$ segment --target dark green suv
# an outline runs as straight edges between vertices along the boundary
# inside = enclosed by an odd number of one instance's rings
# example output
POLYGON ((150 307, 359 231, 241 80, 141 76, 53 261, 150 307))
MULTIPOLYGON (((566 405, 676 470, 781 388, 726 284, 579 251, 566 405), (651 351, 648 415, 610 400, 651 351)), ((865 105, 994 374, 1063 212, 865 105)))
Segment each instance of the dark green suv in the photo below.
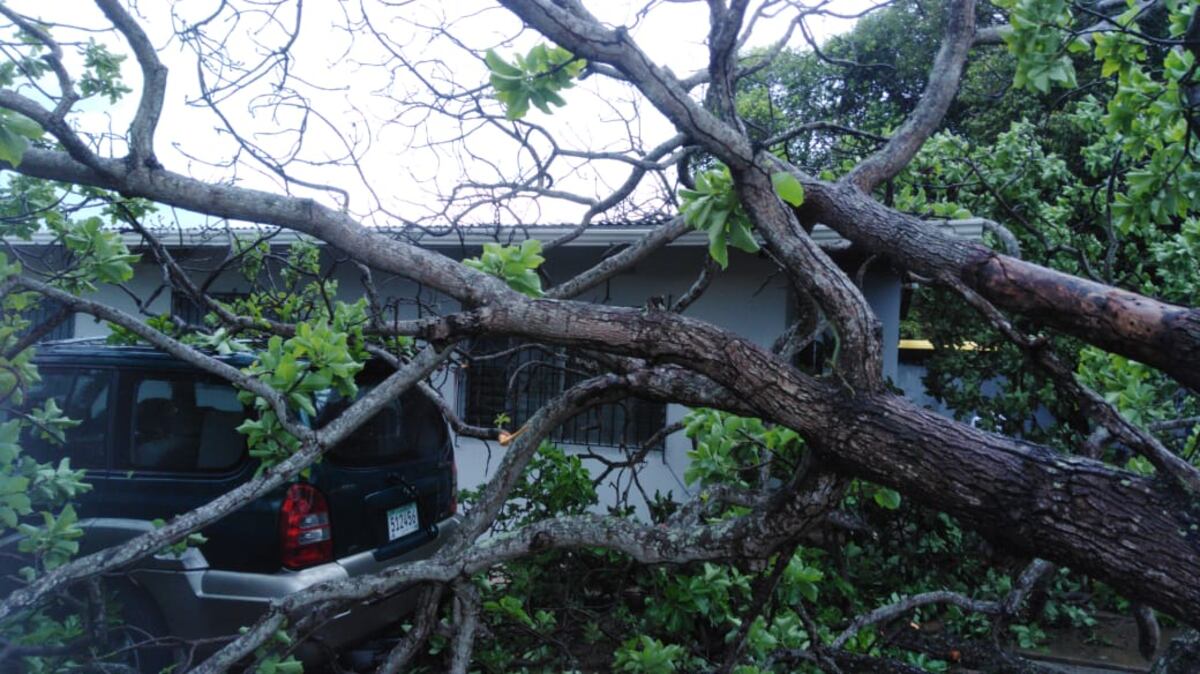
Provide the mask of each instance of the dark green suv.
MULTIPOLYGON (((237 634, 238 627, 252 623, 271 600, 324 581, 370 573, 397 562, 430 556, 456 525, 456 475, 450 432, 438 407, 415 390, 396 399, 311 469, 309 477, 261 498, 202 531, 208 542, 181 555, 165 554, 146 559, 128 574, 125 603, 142 629, 195 641, 237 634)), ((42 461, 70 457, 72 466, 84 469, 92 489, 76 503, 85 526, 84 553, 113 545, 154 527, 152 523, 200 506, 253 477, 258 464, 247 455, 245 439, 236 429, 245 415, 234 388, 223 380, 149 347, 116 347, 82 343, 39 345, 36 361, 42 378, 25 403, 32 408, 53 397, 65 414, 81 423, 68 432, 66 449, 26 438, 27 451, 42 461)), ((359 607, 328 623, 319 636, 334 649, 365 636, 407 611, 411 598, 401 593, 374 607, 359 607)), ((330 391, 311 423, 319 427, 347 404, 330 391)), ((358 379, 364 392, 387 375, 386 369, 369 364, 358 379)), ((242 355, 226 358, 233 366, 246 366, 251 358, 242 355)))

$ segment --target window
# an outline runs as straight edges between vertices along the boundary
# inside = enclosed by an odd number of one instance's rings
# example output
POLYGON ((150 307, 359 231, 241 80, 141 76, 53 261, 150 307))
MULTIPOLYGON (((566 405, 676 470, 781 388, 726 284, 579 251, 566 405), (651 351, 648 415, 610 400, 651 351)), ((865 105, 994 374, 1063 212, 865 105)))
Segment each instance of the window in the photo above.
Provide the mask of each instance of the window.
MULTIPOLYGON (((173 291, 171 297, 172 306, 171 311, 172 315, 182 320, 189 325, 203 325, 205 316, 209 313, 208 309, 193 301, 185 292, 173 291)), ((226 292, 224 293, 208 293, 209 297, 220 302, 229 303, 247 297, 246 293, 226 292)))
POLYGON ((245 454, 245 437, 236 430, 244 418, 244 411, 234 388, 222 382, 181 375, 177 377, 148 376, 135 378, 132 385, 132 441, 127 454, 119 457, 120 467, 154 471, 225 471, 237 465, 245 454))
MULTIPOLYGON (((37 328, 64 309, 64 305, 56 300, 42 297, 34 307, 22 312, 22 317, 31 323, 23 335, 37 328)), ((66 318, 57 324, 37 341, 42 342, 69 339, 74 337, 75 328, 74 313, 69 313, 66 318)))
POLYGON ((66 445, 60 445, 47 439, 31 427, 23 441, 23 447, 30 456, 40 461, 57 463, 64 457, 70 458, 71 465, 76 468, 102 469, 106 467, 106 439, 108 435, 108 413, 113 377, 111 371, 96 369, 78 369, 64 372, 42 367, 40 371, 41 381, 30 389, 22 411, 43 407, 48 399, 53 399, 65 416, 80 423, 65 431, 66 445))
MULTIPOLYGON (((491 426, 499 414, 507 414, 514 429, 526 421, 543 405, 569 387, 589 377, 590 366, 586 361, 543 346, 510 340, 475 340, 472 346, 473 359, 466 369, 462 389, 460 414, 468 424, 491 426)), ((666 405, 634 398, 620 401, 597 406, 570 419, 552 434, 552 439, 569 444, 609 446, 633 446, 645 443, 666 424, 666 405)))
MULTIPOLYGON (((328 457, 339 464, 360 467, 384 465, 410 461, 437 461, 446 459, 447 443, 447 431, 444 418, 434 404, 417 391, 411 390, 392 400, 342 442, 329 450, 328 457)), ((319 428, 340 416, 350 405, 350 401, 330 390, 317 394, 317 414, 315 425, 319 428)), ((360 398, 375 386, 373 382, 358 386, 360 398)))

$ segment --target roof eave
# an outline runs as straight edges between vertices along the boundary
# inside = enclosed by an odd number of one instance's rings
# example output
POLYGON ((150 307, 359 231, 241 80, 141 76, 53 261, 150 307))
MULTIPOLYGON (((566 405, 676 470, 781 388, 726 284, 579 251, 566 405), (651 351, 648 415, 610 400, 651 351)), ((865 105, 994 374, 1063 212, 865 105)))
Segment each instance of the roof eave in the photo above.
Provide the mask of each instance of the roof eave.
MULTIPOLYGON (((463 227, 444 233, 406 231, 411 239, 420 246, 432 249, 476 248, 485 243, 519 241, 536 236, 544 241, 553 240, 574 230, 573 226, 495 226, 463 227)), ((246 226, 228 229, 207 229, 195 228, 161 229, 155 232, 163 244, 170 248, 226 247, 229 243, 229 233, 253 235, 257 232, 270 230, 246 226)), ((642 239, 653 230, 654 226, 592 226, 564 245, 571 247, 608 247, 632 244, 642 239)), ((940 221, 935 224, 945 232, 957 238, 976 241, 981 240, 985 221, 978 218, 940 221)), ((825 225, 817 225, 810 235, 818 244, 834 248, 847 244, 842 237, 825 225)), ((53 244, 56 238, 55 233, 39 231, 33 234, 30 240, 9 241, 12 246, 44 246, 53 244)), ((694 247, 707 246, 707 234, 694 230, 681 236, 670 245, 694 247)), ((286 245, 302 238, 311 239, 291 230, 282 230, 270 238, 272 245, 286 245)), ((144 245, 141 235, 133 231, 124 231, 121 236, 128 247, 138 248, 144 245)), ((381 230, 385 233, 400 234, 400 230, 381 230)))

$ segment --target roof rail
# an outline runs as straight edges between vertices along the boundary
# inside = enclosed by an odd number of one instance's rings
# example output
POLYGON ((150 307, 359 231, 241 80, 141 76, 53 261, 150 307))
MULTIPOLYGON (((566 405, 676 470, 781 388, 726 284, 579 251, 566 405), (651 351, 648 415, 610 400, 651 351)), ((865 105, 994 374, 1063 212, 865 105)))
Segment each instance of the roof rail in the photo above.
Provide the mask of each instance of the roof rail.
POLYGON ((107 340, 107 336, 100 336, 80 337, 55 340, 48 340, 37 343, 38 347, 77 344, 82 344, 94 342, 103 342, 107 340))

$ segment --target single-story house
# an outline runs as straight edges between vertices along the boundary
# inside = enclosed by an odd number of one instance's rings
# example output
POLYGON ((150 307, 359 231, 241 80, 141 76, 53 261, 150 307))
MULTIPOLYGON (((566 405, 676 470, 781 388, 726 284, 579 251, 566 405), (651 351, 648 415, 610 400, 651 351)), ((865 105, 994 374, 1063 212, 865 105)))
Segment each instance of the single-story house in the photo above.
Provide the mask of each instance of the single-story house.
MULTIPOLYGON (((473 348, 506 355, 476 362, 471 368, 449 367, 437 374, 436 383, 451 406, 469 423, 489 424, 502 412, 516 425, 571 382, 570 368, 546 366, 555 355, 498 340, 473 348)), ((763 345, 770 345, 785 329, 796 310, 786 279, 765 256, 732 251, 728 269, 718 274, 702 297, 687 309, 687 314, 723 326, 763 345)), ((580 300, 643 307, 652 296, 670 301, 685 292, 696 278, 707 254, 705 234, 691 231, 646 260, 585 294, 580 300)), ((623 445, 631 448, 649 440, 660 428, 685 416, 684 406, 632 401, 604 407, 566 425, 556 439, 565 445, 589 448, 593 454, 620 459, 623 445)), ((864 294, 883 324, 885 374, 920 401, 924 396, 919 363, 899 358, 902 285, 899 277, 882 262, 869 264, 863 276, 864 294)), ((139 234, 123 233, 129 248, 143 254, 133 279, 122 288, 103 287, 94 298, 129 312, 173 313, 198 323, 197 310, 186 297, 163 287, 163 274, 139 234)), ((626 225, 592 226, 571 242, 547 252, 543 269, 546 285, 554 285, 593 265, 604 256, 645 236, 650 227, 626 225)), ((200 281, 215 273, 229 256, 233 235, 244 239, 264 235, 258 229, 179 229, 156 232, 175 258, 200 281)), ((478 255, 484 242, 512 243, 532 236, 548 242, 567 232, 569 227, 472 227, 445 233, 418 232, 418 244, 458 259, 478 255)), ((659 442, 638 478, 647 494, 673 492, 678 497, 690 490, 682 479, 691 442, 679 432, 659 442)), ((457 302, 408 280, 375 272, 372 279, 382 299, 400 319, 452 312, 457 302)), ((456 446, 461 486, 477 485, 495 467, 503 447, 460 436, 456 446)), ((324 265, 338 282, 338 299, 352 301, 363 295, 362 271, 332 251, 324 250, 324 265)), ((812 234, 846 270, 857 275, 865 260, 833 232, 819 225, 812 234)), ((51 339, 89 338, 106 335, 107 327, 86 315, 77 315, 47 337, 51 339)), ((208 289, 221 299, 249 291, 248 283, 234 268, 216 272, 208 289)), ((32 241, 14 243, 19 254, 52 266, 56 254, 49 235, 37 234, 32 241)), ((956 236, 979 240, 983 229, 982 220, 947 221, 942 227, 956 236)), ((297 238, 291 231, 273 231, 268 245, 280 252, 297 238)), ((614 474, 602 494, 629 487, 614 474)))

